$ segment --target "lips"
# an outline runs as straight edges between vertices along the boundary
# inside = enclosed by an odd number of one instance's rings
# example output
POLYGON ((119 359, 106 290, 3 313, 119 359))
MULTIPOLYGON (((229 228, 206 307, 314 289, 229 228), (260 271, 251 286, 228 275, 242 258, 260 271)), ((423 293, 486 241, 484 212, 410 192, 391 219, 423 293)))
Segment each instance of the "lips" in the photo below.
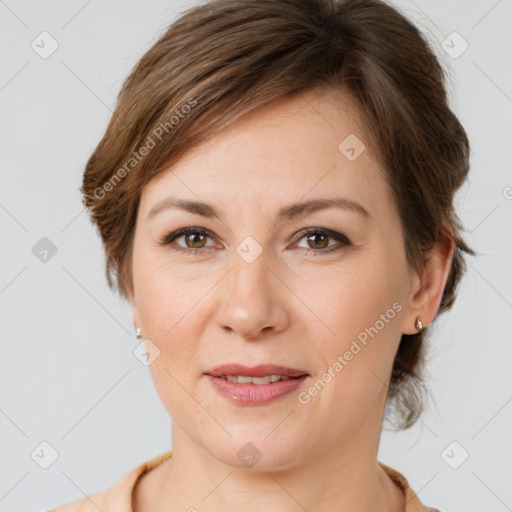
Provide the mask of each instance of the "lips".
POLYGON ((266 364, 254 366, 248 366, 232 363, 234 364, 225 364, 214 368, 204 373, 213 377, 241 376, 250 377, 263 377, 275 375, 280 376, 293 378, 310 375, 308 373, 302 370, 283 366, 280 365, 266 364))
POLYGON ((308 373, 300 369, 271 364, 266 364, 254 366, 248 366, 232 363, 234 364, 226 364, 213 368, 204 374, 212 386, 219 394, 232 403, 241 406, 263 406, 268 405, 287 395, 289 396, 300 387, 305 380, 309 377, 308 373))

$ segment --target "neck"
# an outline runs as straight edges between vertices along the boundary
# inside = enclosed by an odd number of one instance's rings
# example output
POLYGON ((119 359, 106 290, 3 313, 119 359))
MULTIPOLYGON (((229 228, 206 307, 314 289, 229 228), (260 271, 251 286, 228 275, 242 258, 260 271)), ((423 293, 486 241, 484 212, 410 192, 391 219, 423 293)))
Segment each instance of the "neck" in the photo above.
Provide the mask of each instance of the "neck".
POLYGON ((173 423, 173 456, 166 461, 167 466, 157 487, 159 497, 153 510, 157 512, 239 510, 246 509, 256 511, 278 510, 284 512, 331 512, 333 508, 358 512, 380 511, 385 512, 396 512, 405 510, 405 500, 402 492, 377 463, 377 455, 380 436, 380 424, 373 418, 368 425, 379 425, 378 429, 369 437, 367 429, 361 428, 346 437, 347 441, 340 440, 335 449, 330 445, 325 451, 315 450, 314 456, 287 469, 276 471, 258 471, 234 468, 220 461, 193 440, 178 426, 173 423))

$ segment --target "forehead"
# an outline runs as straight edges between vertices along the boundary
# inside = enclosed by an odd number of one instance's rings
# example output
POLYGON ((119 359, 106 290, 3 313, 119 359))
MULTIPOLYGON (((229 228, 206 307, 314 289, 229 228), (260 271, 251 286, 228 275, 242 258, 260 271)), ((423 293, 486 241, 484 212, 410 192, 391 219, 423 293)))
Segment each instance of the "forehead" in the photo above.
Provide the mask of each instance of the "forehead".
POLYGON ((169 195, 222 204, 237 203, 271 207, 302 198, 342 194, 376 209, 378 201, 392 201, 384 175, 384 170, 377 157, 376 147, 364 129, 358 109, 350 96, 342 91, 323 90, 306 92, 271 104, 245 116, 227 129, 193 149, 147 184, 142 190, 141 207, 147 212, 153 204, 169 195))

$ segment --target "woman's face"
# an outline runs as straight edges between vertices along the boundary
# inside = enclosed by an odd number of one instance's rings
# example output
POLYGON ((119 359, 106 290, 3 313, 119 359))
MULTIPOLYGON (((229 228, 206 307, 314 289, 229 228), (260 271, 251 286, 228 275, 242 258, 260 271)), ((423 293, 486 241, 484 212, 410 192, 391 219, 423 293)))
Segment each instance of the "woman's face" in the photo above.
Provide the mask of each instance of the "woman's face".
MULTIPOLYGON (((409 308, 417 276, 408 273, 400 217, 371 142, 361 128, 349 98, 329 92, 309 93, 262 109, 196 149, 144 187, 138 211, 133 250, 133 293, 130 297, 135 325, 141 327, 147 348, 155 355, 152 343, 161 351, 149 367, 160 398, 182 436, 220 461, 237 467, 249 467, 258 459, 257 468, 287 468, 322 454, 357 450, 370 439, 377 441, 391 369, 402 333, 414 333, 414 317, 409 308), (245 366, 279 365, 307 376, 269 384, 235 383, 210 375, 219 365, 238 364, 245 366), (196 203, 187 207, 171 206, 171 201, 196 203), (173 238, 175 231, 186 228, 190 230, 173 238)), ((263 368, 263 375, 281 371, 263 368)), ((237 368, 223 373, 244 373, 237 368)))

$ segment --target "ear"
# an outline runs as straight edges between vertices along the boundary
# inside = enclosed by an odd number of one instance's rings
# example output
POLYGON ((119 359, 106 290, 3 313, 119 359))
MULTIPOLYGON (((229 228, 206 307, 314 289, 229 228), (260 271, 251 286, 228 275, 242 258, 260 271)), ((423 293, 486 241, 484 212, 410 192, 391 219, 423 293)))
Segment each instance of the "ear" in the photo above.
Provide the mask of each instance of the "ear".
POLYGON ((130 306, 132 314, 132 319, 135 331, 140 326, 138 317, 138 313, 136 304, 134 291, 130 285, 129 284, 126 288, 126 292, 127 296, 130 306))
POLYGON ((434 319, 438 311, 442 298, 443 293, 450 271, 455 248, 455 244, 451 236, 445 235, 438 242, 428 255, 428 259, 424 268, 420 275, 414 273, 410 281, 410 286, 408 295, 409 301, 403 318, 402 331, 403 334, 415 334, 419 331, 415 326, 417 316, 421 319, 424 327, 428 326, 434 319))

